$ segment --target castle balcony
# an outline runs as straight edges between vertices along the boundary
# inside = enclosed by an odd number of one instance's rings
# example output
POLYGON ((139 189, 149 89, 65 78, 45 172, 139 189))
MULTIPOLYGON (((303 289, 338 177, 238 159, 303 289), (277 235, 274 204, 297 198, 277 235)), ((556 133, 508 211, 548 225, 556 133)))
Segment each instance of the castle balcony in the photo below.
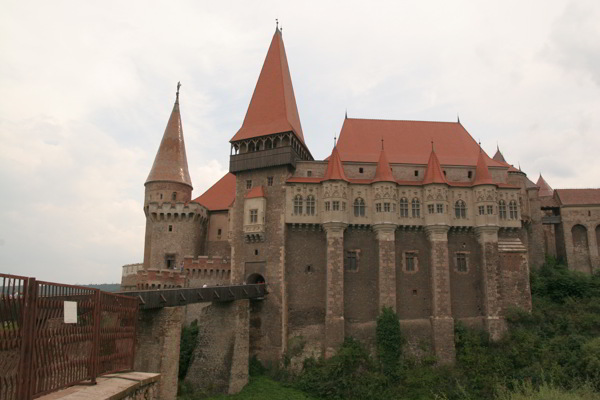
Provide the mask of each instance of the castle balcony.
POLYGON ((287 146, 283 147, 280 147, 231 155, 229 171, 233 173, 241 171, 285 165, 291 165, 294 169, 296 166, 296 162, 303 159, 298 151, 291 146, 287 146))
POLYGON ((197 203, 192 202, 186 203, 179 202, 175 203, 171 203, 163 202, 164 203, 151 202, 146 206, 144 210, 147 217, 154 221, 173 220, 185 221, 183 220, 195 221, 200 220, 207 221, 208 217, 208 212, 205 207, 197 203))
POLYGON ((340 222, 341 223, 348 223, 348 215, 346 210, 342 211, 342 210, 331 210, 327 211, 323 211, 321 214, 321 222, 324 223, 340 222))
POLYGON ((549 216, 543 216, 542 219, 542 224, 559 224, 562 222, 561 217, 560 215, 553 215, 549 216))
POLYGON ((255 242, 264 241, 265 237, 265 224, 258 224, 244 225, 243 228, 244 238, 246 242, 255 242))
POLYGON ((396 212, 390 211, 384 211, 380 212, 374 212, 372 216, 372 221, 373 225, 386 224, 390 224, 397 225, 398 223, 398 216, 396 212))
POLYGON ((498 226, 498 216, 494 214, 485 214, 481 215, 476 215, 475 218, 475 225, 478 226, 498 226))

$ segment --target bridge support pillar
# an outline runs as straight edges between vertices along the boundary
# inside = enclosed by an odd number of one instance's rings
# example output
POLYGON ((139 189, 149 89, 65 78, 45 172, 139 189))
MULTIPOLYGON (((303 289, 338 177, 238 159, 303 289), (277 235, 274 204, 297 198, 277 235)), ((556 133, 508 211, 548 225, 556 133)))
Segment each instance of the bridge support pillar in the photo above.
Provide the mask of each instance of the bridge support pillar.
POLYGON ((166 307, 160 309, 142 310, 139 315, 135 362, 134 369, 137 371, 161 373, 158 398, 162 400, 175 400, 177 395, 179 363, 181 328, 184 316, 184 307, 166 307))

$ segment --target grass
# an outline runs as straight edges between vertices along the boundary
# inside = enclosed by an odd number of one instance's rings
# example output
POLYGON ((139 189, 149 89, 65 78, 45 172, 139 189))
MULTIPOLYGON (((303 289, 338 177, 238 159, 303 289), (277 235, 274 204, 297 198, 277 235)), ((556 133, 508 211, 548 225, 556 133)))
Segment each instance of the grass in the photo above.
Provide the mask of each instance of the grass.
MULTIPOLYGON (((266 376, 251 377, 249 382, 240 393, 233 395, 222 395, 206 398, 208 400, 261 400, 317 400, 298 390, 286 387, 266 376)), ((194 400, 202 398, 196 397, 192 395, 178 397, 178 400, 194 400)))

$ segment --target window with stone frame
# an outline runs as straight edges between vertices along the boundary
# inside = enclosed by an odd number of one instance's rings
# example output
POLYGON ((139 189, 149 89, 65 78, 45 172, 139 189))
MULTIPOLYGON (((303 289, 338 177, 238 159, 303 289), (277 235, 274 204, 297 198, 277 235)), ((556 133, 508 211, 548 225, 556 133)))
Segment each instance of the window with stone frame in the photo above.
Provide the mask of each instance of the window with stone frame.
POLYGON ((325 211, 330 211, 330 203, 331 202, 327 201, 324 203, 325 207, 325 211))
POLYGON ((344 265, 345 272, 346 271, 358 271, 359 250, 350 250, 345 252, 344 265))
POLYGON ((176 201, 177 197, 177 192, 173 192, 172 195, 172 201, 176 201))
POLYGON ((458 219, 466 219, 466 205, 464 201, 462 200, 457 200, 455 204, 455 217, 458 219))
POLYGON ((355 199, 354 204, 354 216, 359 217, 364 217, 365 215, 365 203, 363 199, 359 197, 355 199))
POLYGON ((409 217, 408 216, 408 200, 405 198, 401 198, 399 203, 400 211, 400 217, 405 218, 409 217))
POLYGON ((313 195, 309 195, 306 200, 306 214, 311 215, 315 215, 315 198, 313 195))
POLYGON ((507 216, 506 211, 506 204, 504 200, 501 200, 500 199, 498 208, 499 212, 499 218, 502 219, 506 219, 507 216))
POLYGON ((267 186, 273 186, 273 176, 269 176, 268 178, 267 176, 267 186))
POLYGON ((252 209, 250 210, 249 211, 249 220, 251 224, 254 224, 258 222, 258 209, 252 209))
POLYGON ((444 209, 443 204, 439 203, 437 203, 436 206, 436 212, 440 214, 443 214, 444 213, 444 209))
POLYGON ((486 209, 487 214, 492 215, 493 213, 493 205, 488 205, 487 204, 486 209))
POLYGON ((342 209, 341 207, 342 211, 344 211, 346 210, 346 203, 347 202, 343 201, 341 203, 342 209))
POLYGON ((382 212, 382 204, 380 203, 376 203, 376 212, 382 212))
POLYGON ((414 273, 418 271, 418 252, 413 250, 409 251, 404 252, 403 257, 403 271, 407 273, 414 273))
POLYGON ((419 199, 415 198, 413 198, 412 203, 412 217, 415 218, 420 218, 420 203, 419 199))
POLYGON ((463 273, 467 273, 468 271, 468 253, 466 252, 457 252, 455 255, 455 268, 456 272, 463 273))
POLYGON ((517 204, 515 200, 511 200, 509 203, 509 218, 512 219, 517 219, 518 217, 518 215, 517 204))
POLYGON ((293 211, 294 215, 301 215, 303 210, 303 200, 302 196, 298 194, 294 198, 294 204, 293 211))
POLYGON ((175 269, 176 267, 176 263, 175 265, 176 259, 176 258, 175 254, 165 254, 165 264, 167 269, 175 269))
POLYGON ((433 214, 435 209, 434 205, 432 204, 428 204, 427 209, 428 207, 428 212, 429 214, 433 214))
POLYGON ((484 215, 485 213, 485 207, 483 206, 478 206, 478 211, 479 215, 484 215))
POLYGON ((339 211, 340 209, 340 202, 338 201, 332 201, 332 210, 335 211, 339 211))
POLYGON ((246 180, 246 189, 251 189, 252 187, 252 180, 246 180))
POLYGON ((389 202, 384 202, 384 212, 389 212, 391 211, 390 204, 389 202))

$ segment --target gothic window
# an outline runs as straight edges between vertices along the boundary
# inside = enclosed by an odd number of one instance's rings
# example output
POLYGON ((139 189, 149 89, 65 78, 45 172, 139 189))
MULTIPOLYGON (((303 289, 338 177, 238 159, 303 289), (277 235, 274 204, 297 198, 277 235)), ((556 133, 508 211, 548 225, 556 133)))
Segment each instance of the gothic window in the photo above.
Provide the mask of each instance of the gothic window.
POLYGON ((478 211, 479 215, 484 215, 485 213, 485 207, 483 206, 478 206, 478 211))
POLYGON ((251 189, 252 187, 252 180, 246 180, 246 189, 251 189))
POLYGON ((256 209, 251 209, 249 215, 250 223, 253 224, 258 222, 258 210, 256 209))
POLYGON ((509 203, 509 218, 512 219, 518 219, 517 204, 515 200, 511 200, 509 203))
POLYGON ((466 217, 466 205, 464 201, 462 200, 458 200, 455 204, 455 215, 457 219, 465 219, 466 217))
POLYGON ((499 203, 499 218, 502 219, 506 219, 507 216, 506 211, 506 204, 504 200, 500 200, 499 203))
POLYGON ((327 201, 325 203, 325 211, 330 211, 330 203, 331 202, 327 201))
POLYGON ((390 203, 389 202, 385 202, 384 205, 384 210, 385 212, 389 212, 391 211, 390 207, 390 203))
POLYGON ((436 212, 441 214, 444 213, 443 206, 444 205, 439 203, 437 204, 436 205, 436 212))
POLYGON ((339 211, 340 209, 340 202, 338 201, 332 201, 332 207, 333 211, 339 211))
POLYGON ((434 205, 432 204, 428 204, 428 212, 429 214, 433 214, 434 212, 434 205))
POLYGON ((460 253, 456 253, 456 259, 455 257, 456 265, 456 271, 465 273, 468 272, 468 269, 467 254, 463 252, 458 252, 460 253))
POLYGON ((352 250, 350 251, 346 251, 344 262, 344 269, 347 271, 357 271, 358 269, 358 251, 356 250, 352 250))
POLYGON ((419 199, 415 198, 412 201, 412 217, 415 218, 419 218, 420 216, 420 203, 419 199))
POLYGON ((380 212, 382 211, 382 207, 381 203, 376 203, 376 212, 380 212))
POLYGON ((315 200, 314 196, 310 195, 307 197, 306 204, 306 213, 309 215, 315 215, 315 200))
POLYGON ((407 216, 408 218, 408 200, 405 198, 401 198, 400 201, 400 217, 406 218, 407 216))
POLYGON ((493 207, 492 205, 488 205, 486 206, 487 214, 491 214, 489 215, 493 214, 493 207))
POLYGON ((296 195, 294 199, 294 215, 300 215, 302 214, 303 204, 303 200, 301 195, 296 195))
POLYGON ((356 198, 354 202, 354 215, 358 217, 359 216, 365 216, 365 203, 363 199, 361 198, 356 198))
POLYGON ((269 176, 268 178, 267 176, 267 185, 269 186, 273 186, 273 176, 269 176))

